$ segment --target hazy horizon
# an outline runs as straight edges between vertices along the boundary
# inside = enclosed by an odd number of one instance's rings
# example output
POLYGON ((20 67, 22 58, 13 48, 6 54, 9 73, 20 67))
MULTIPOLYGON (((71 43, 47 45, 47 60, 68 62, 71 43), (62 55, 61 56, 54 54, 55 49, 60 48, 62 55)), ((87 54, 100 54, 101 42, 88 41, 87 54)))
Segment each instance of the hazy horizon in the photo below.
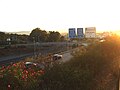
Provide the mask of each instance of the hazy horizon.
MULTIPOLYGON (((29 35, 31 33, 31 31, 15 31, 15 32, 12 32, 12 31, 11 32, 5 32, 5 33, 12 33, 12 34, 26 34, 26 35, 29 35)), ((107 31, 104 30, 99 32, 96 30, 96 33, 103 33, 103 32, 112 32, 117 34, 120 35, 120 30, 115 30, 116 31, 106 30, 107 31)), ((68 33, 68 30, 66 32, 60 32, 61 34, 67 34, 68 33)), ((85 28, 84 28, 84 33, 85 33, 85 28)), ((57 31, 57 30, 53 30, 53 31, 57 31)), ((4 32, 4 31, 0 31, 0 32, 4 32)), ((76 30, 78 29, 76 28, 76 30)), ((48 30, 46 30, 48 32, 48 30)), ((51 32, 52 30, 50 30, 51 32)), ((59 32, 59 31, 58 32, 59 32)))

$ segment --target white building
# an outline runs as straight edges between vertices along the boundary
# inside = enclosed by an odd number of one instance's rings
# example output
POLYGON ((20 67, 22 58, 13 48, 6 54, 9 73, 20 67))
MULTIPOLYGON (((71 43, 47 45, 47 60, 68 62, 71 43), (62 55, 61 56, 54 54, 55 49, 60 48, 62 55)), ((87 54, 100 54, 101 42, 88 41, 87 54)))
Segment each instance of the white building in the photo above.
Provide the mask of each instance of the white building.
POLYGON ((96 27, 89 27, 85 28, 85 37, 88 38, 96 38, 96 27))

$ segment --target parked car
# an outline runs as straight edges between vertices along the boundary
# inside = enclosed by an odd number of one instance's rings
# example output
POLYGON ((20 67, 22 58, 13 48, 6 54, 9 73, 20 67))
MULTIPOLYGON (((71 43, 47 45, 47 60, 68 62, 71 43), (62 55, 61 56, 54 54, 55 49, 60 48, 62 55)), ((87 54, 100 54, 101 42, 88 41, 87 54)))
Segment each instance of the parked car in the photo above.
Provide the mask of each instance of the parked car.
POLYGON ((54 54, 53 56, 53 60, 57 60, 62 59, 62 55, 58 54, 54 54))

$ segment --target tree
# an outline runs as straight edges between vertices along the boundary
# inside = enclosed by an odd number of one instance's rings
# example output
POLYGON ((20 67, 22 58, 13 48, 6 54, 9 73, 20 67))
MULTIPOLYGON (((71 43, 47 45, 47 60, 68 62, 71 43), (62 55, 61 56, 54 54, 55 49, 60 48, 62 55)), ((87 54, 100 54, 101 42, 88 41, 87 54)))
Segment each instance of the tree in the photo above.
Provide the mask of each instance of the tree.
POLYGON ((7 38, 10 38, 10 35, 5 33, 6 32, 0 32, 0 45, 4 45, 7 44, 7 38))
POLYGON ((61 42, 65 41, 65 37, 63 36, 61 36, 60 39, 60 41, 63 41, 61 42))
POLYGON ((49 31, 49 36, 48 41, 52 42, 56 42, 60 40, 60 36, 61 36, 59 32, 51 31, 49 31))
POLYGON ((48 35, 46 31, 44 30, 39 29, 41 28, 35 28, 35 30, 34 28, 30 34, 30 40, 34 41, 33 40, 33 38, 34 38, 36 42, 45 42, 47 39, 48 35))
POLYGON ((49 34, 48 41, 52 42, 56 42, 60 40, 60 36, 61 36, 59 32, 51 31, 49 31, 49 34))
POLYGON ((0 32, 0 41, 4 41, 5 39, 5 33, 4 32, 0 32))
POLYGON ((29 39, 30 41, 34 41, 35 39, 35 42, 48 42, 46 41, 52 42, 56 42, 61 40, 59 39, 63 40, 65 38, 61 37, 61 34, 60 33, 56 31, 57 32, 53 31, 49 31, 49 32, 48 34, 45 30, 41 30, 40 28, 35 28, 35 30, 34 28, 30 34, 29 39))
POLYGON ((27 43, 28 39, 28 35, 22 34, 24 35, 18 35, 17 38, 18 43, 27 43))

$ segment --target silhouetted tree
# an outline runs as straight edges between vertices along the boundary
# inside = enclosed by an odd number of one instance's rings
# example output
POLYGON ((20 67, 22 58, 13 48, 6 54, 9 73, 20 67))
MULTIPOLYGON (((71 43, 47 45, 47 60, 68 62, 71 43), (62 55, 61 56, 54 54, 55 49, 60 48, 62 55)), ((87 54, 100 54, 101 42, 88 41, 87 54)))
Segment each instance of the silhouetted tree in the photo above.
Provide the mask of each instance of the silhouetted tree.
POLYGON ((49 34, 48 41, 53 42, 55 42, 60 40, 60 36, 61 36, 59 32, 51 31, 49 31, 49 34))
POLYGON ((8 44, 7 43, 7 38, 10 38, 10 35, 5 33, 6 32, 0 32, 0 45, 8 44))
POLYGON ((5 37, 5 33, 4 32, 0 32, 0 41, 4 41, 6 38, 5 37))
POLYGON ((22 34, 24 35, 18 35, 17 38, 18 43, 27 43, 28 41, 28 35, 22 34))
POLYGON ((65 41, 65 37, 63 36, 61 36, 60 39, 60 41, 63 41, 61 42, 65 41))
POLYGON ((30 38, 33 42, 33 38, 34 38, 36 42, 45 42, 47 39, 48 35, 46 31, 44 30, 39 29, 41 28, 35 28, 35 30, 34 28, 30 34, 30 38))

